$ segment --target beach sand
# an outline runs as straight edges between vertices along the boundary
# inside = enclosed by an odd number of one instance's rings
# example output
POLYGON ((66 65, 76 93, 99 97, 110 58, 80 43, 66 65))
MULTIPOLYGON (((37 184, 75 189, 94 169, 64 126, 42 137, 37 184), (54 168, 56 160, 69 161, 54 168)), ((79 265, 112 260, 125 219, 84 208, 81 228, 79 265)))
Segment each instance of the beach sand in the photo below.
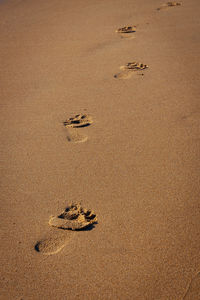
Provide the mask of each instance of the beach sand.
MULTIPOLYGON (((102 0, 67 1, 63 0, 5 0, 0 2, 1 60, 1 157, 2 161, 1 174, 1 285, 0 300, 72 299, 133 300, 200 300, 200 246, 199 153, 200 106, 199 102, 200 36, 200 9, 199 0, 182 0, 182 5, 158 10, 166 1, 156 0, 102 0), (56 218, 72 203, 81 203, 82 207, 93 210, 98 218, 98 223, 79 231, 52 227, 52 218, 56 218), (90 115, 93 121, 90 126, 75 128, 66 128, 62 123, 78 114, 90 115), (136 62, 148 65, 148 69, 136 71, 119 68, 131 62, 136 62), (136 26, 136 31, 131 33, 119 33, 115 31, 126 26, 136 26)), ((80 220, 84 215, 79 211, 80 220)))

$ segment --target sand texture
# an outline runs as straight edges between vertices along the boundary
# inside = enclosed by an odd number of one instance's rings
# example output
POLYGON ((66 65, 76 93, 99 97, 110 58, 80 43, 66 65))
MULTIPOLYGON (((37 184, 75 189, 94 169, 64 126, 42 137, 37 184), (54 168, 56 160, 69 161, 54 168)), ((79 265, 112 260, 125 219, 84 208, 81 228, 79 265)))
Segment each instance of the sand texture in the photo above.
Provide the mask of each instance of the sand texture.
POLYGON ((189 285, 188 290, 187 290, 185 295, 183 299, 184 300, 200 299, 200 273, 198 273, 193 279, 192 277, 191 283, 189 285))
POLYGON ((1 269, 0 300, 200 300, 200 173, 200 103, 199 99, 200 41, 200 0, 185 0, 175 3, 158 0, 79 0, 73 1, 59 0, 1 0, 0 5, 0 86, 1 116, 0 120, 1 172, 1 213, 0 217, 1 237, 1 269))

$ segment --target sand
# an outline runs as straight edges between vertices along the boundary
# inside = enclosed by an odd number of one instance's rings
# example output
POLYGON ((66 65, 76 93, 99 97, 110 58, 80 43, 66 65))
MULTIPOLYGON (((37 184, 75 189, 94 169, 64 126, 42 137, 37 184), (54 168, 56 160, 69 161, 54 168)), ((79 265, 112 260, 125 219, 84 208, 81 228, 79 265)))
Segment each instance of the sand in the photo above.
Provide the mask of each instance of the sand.
POLYGON ((199 145, 200 110, 199 105, 199 83, 200 9, 199 0, 181 1, 181 5, 165 7, 165 1, 155 0, 102 0, 67 1, 63 0, 6 0, 0 1, 1 61, 1 217, 1 275, 0 300, 58 299, 165 300, 199 299, 200 287, 199 281, 200 263, 199 145), (98 217, 98 223, 91 228, 75 231, 49 226, 50 216, 59 216, 70 203, 80 203, 84 208, 93 210, 98 217), (67 128, 62 123, 79 114, 91 115, 93 122, 89 127, 67 128), (149 65, 146 70, 123 70, 119 68, 133 62, 149 65), (134 31, 129 33, 115 32, 124 27, 134 27, 134 31), (122 72, 128 72, 127 76, 114 76, 122 72))

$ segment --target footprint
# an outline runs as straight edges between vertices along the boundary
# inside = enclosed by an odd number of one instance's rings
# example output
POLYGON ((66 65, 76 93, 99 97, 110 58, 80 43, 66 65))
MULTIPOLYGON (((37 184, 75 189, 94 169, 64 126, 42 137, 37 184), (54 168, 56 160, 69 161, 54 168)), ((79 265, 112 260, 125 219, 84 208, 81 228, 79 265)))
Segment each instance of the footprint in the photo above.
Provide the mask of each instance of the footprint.
POLYGON ((79 230, 83 230, 90 227, 97 223, 97 218, 96 214, 92 211, 87 209, 82 208, 80 204, 72 204, 68 206, 62 214, 56 217, 50 217, 49 224, 52 227, 57 227, 53 229, 52 235, 37 242, 35 246, 35 250, 45 255, 50 255, 55 254, 61 251, 70 240, 72 236, 72 231, 79 230), (65 229, 65 231, 61 230, 57 230, 60 229, 65 229))
POLYGON ((126 26, 122 28, 120 28, 117 30, 116 31, 120 36, 122 38, 134 38, 133 33, 137 32, 136 31, 136 26, 126 26))
POLYGON ((200 299, 200 271, 192 280, 184 297, 183 300, 196 300, 200 299))
MULTIPOLYGON (((140 63, 134 62, 129 62, 131 63, 127 63, 125 66, 121 66, 120 69, 124 70, 123 71, 119 73, 114 75, 115 78, 120 79, 125 79, 130 78, 133 74, 133 72, 138 71, 142 71, 148 68, 148 65, 140 63)), ((138 75, 144 75, 143 73, 139 73, 138 75)))
POLYGON ((158 10, 165 9, 169 7, 179 6, 182 4, 179 2, 166 2, 168 3, 164 4, 159 8, 156 9, 158 10))
POLYGON ((53 233, 55 234, 51 236, 43 239, 36 243, 35 248, 36 251, 41 253, 45 255, 50 255, 55 254, 61 251, 69 241, 71 239, 71 235, 69 232, 68 234, 59 232, 53 233))
POLYGON ((56 217, 51 217, 49 221, 49 225, 55 227, 62 229, 77 230, 83 229, 88 227, 96 223, 97 221, 97 217, 95 213, 93 211, 82 208, 80 204, 73 204, 69 206, 68 206, 62 214, 56 217))
POLYGON ((93 122, 92 117, 86 114, 79 114, 75 116, 75 117, 67 119, 67 120, 63 122, 64 125, 67 129, 67 140, 70 142, 78 143, 87 141, 88 137, 84 135, 82 135, 76 130, 79 128, 88 126, 92 124, 93 122))

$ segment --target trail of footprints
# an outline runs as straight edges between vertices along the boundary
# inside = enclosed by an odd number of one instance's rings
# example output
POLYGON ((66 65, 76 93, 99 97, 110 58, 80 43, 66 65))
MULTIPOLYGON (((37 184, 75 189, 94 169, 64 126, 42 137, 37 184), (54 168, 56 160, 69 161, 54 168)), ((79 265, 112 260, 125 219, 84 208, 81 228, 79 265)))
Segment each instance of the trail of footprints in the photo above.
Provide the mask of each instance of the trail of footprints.
MULTIPOLYGON (((35 246, 35 250, 45 255, 51 255, 60 252, 70 240, 72 238, 73 232, 90 229, 97 223, 97 215, 92 211, 84 208, 79 204, 70 204, 59 216, 51 216, 48 225, 54 230, 49 236, 38 241, 35 246)), ((67 141, 75 143, 83 142, 87 141, 88 137, 79 133, 80 128, 90 126, 93 122, 92 116, 85 114, 78 114, 62 122, 67 131, 67 141)), ((149 65, 137 62, 130 62, 120 67, 121 72, 114 75, 115 78, 120 79, 127 79, 137 72, 137 74, 143 75, 143 71, 147 69, 149 65)), ((194 299, 200 299, 200 272, 196 276, 191 282, 183 299, 185 300, 194 299)), ((121 38, 133 38, 136 31, 136 26, 125 26, 115 31, 119 34, 121 38)), ((156 10, 166 9, 166 8, 179 6, 182 4, 178 2, 168 2, 156 10)))
MULTIPOLYGON (((72 238, 73 232, 90 229, 97 223, 97 215, 92 211, 84 208, 79 204, 70 204, 59 216, 51 216, 48 224, 53 230, 51 234, 37 242, 35 246, 35 250, 45 255, 51 255, 60 252, 70 240, 72 238)), ((91 125, 93 121, 91 116, 86 114, 78 114, 63 122, 67 133, 67 139, 69 142, 78 143, 87 141, 88 137, 79 133, 79 129, 91 125)), ((134 74, 144 75, 143 71, 147 69, 149 65, 137 62, 130 62, 120 67, 121 72, 114 75, 114 78, 119 79, 125 79, 129 78, 134 74)), ((191 281, 183 299, 185 300, 194 299, 200 299, 200 272, 191 281)), ((136 31, 136 26, 126 26, 116 30, 116 33, 122 38, 133 38, 136 31)), ((176 7, 182 4, 179 2, 168 2, 157 9, 158 11, 172 7, 176 7)))
MULTIPOLYGON (((59 216, 54 216, 50 217, 48 225, 54 229, 51 235, 37 242, 35 246, 35 250, 43 254, 49 255, 57 253, 67 244, 71 237, 70 231, 84 230, 89 227, 91 227, 97 222, 97 218, 96 214, 92 211, 84 208, 79 204, 71 204, 59 216), (68 234, 65 233, 67 229, 68 234)), ((68 141, 74 143, 78 143, 87 141, 88 137, 80 133, 81 128, 89 126, 94 122, 91 116, 87 114, 78 114, 73 117, 71 117, 63 122, 63 124, 66 128, 67 138, 68 141)), ((130 62, 120 67, 121 72, 114 75, 114 78, 120 79, 124 79, 129 78, 136 73, 142 75, 144 74, 140 72, 142 72, 148 68, 148 65, 133 61, 135 62, 130 62)), ((136 31, 137 26, 126 26, 116 30, 116 33, 122 38, 133 38, 136 31)), ((157 10, 160 10, 169 7, 182 5, 177 2, 168 2, 162 6, 157 10)))

